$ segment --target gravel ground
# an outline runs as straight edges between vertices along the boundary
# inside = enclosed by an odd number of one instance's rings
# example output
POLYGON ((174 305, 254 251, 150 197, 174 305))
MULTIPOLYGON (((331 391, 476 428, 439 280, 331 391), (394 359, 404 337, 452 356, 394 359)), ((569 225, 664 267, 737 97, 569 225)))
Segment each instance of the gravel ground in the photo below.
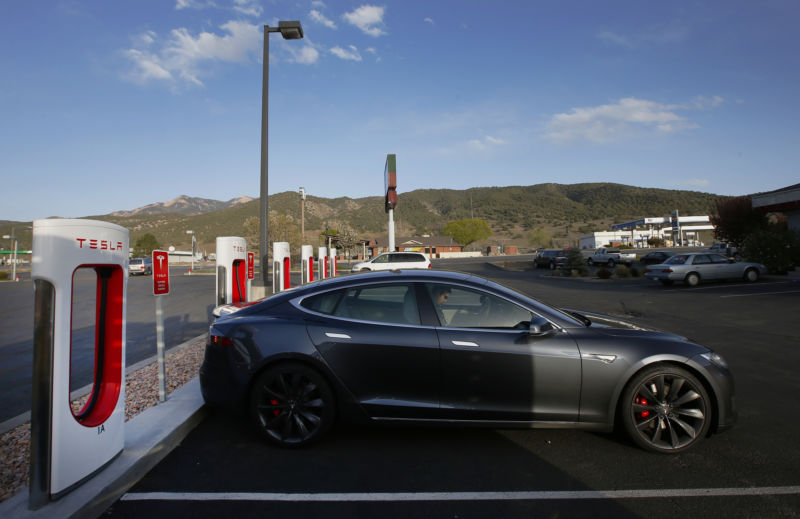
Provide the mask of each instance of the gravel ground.
MULTIPOLYGON (((0 502, 10 498, 27 486, 28 479, 30 448, 30 423, 25 423, 0 436, 0 502)), ((126 421, 158 403, 158 380, 157 365, 155 362, 127 375, 126 380, 126 421)), ((168 394, 198 375, 204 352, 205 339, 203 338, 177 350, 168 352, 166 359, 166 382, 168 394)), ((89 395, 72 403, 74 409, 80 407, 89 395)))

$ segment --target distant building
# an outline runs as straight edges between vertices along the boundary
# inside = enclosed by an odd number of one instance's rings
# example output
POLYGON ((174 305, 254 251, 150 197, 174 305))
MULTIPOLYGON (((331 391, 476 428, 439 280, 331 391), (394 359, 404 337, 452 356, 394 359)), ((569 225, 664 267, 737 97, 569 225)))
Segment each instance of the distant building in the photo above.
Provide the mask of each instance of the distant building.
POLYGON ((800 233, 800 184, 795 185, 768 192, 751 195, 751 199, 752 207, 766 213, 779 213, 784 214, 787 218, 787 224, 790 229, 800 233))
POLYGON ((592 249, 609 245, 615 246, 624 245, 639 248, 649 247, 647 241, 651 238, 659 238, 672 243, 676 242, 688 245, 700 245, 702 241, 701 231, 713 231, 714 227, 710 222, 709 216, 678 216, 678 235, 674 236, 673 222, 670 217, 648 217, 624 223, 612 225, 612 230, 587 234, 580 237, 579 245, 581 249, 592 249))
MULTIPOLYGON (((403 252, 423 252, 431 258, 437 258, 440 253, 455 252, 462 252, 464 247, 453 242, 451 238, 447 237, 436 237, 424 236, 422 237, 399 237, 395 239, 395 250, 403 252)), ((374 256, 383 252, 388 252, 388 237, 379 237, 369 241, 367 247, 370 257, 374 256)))

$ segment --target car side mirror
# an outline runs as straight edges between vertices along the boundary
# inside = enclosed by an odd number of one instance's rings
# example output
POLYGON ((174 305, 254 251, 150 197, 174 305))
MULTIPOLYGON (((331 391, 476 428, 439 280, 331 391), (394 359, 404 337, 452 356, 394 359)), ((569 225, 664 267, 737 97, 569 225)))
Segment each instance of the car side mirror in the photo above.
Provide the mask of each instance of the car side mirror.
POLYGON ((549 335, 555 332, 555 327, 549 321, 544 318, 539 316, 536 316, 531 318, 529 330, 529 335, 533 336, 538 337, 549 335))

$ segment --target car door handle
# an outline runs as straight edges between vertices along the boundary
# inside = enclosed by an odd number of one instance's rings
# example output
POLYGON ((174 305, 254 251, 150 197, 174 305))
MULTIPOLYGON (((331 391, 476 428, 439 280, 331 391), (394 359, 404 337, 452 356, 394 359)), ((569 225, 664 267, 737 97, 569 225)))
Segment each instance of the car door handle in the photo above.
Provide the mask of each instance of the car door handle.
POLYGON ((456 346, 457 346, 480 347, 477 343, 469 341, 463 341, 451 340, 452 344, 456 346))
POLYGON ((329 332, 325 332, 325 335, 330 338, 347 339, 351 339, 351 336, 347 335, 348 334, 329 332))

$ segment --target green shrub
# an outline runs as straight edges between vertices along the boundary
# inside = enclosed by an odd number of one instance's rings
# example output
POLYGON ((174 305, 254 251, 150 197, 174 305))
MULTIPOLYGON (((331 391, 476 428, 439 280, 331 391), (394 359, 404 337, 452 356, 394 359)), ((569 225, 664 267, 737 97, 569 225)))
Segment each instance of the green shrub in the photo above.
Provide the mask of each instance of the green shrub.
POLYGON ((601 268, 596 271, 596 274, 598 278, 603 279, 607 279, 611 278, 612 274, 613 273, 609 270, 605 268, 601 268))
POLYGON ((615 267, 614 271, 614 275, 619 278, 627 278, 631 276, 630 271, 626 265, 625 265, 620 264, 615 267))
POLYGON ((586 264, 586 261, 580 251, 576 249, 572 249, 567 251, 565 263, 561 267, 561 275, 577 277, 588 275, 588 268, 586 264))
POLYGON ((638 268, 634 267, 632 267, 628 270, 630 270, 630 275, 633 277, 640 277, 641 275, 641 273, 638 268))
POLYGON ((800 238, 793 232, 789 230, 777 229, 773 227, 755 232, 746 237, 743 243, 742 259, 746 261, 760 262, 766 266, 771 273, 785 273, 800 263, 800 238))

